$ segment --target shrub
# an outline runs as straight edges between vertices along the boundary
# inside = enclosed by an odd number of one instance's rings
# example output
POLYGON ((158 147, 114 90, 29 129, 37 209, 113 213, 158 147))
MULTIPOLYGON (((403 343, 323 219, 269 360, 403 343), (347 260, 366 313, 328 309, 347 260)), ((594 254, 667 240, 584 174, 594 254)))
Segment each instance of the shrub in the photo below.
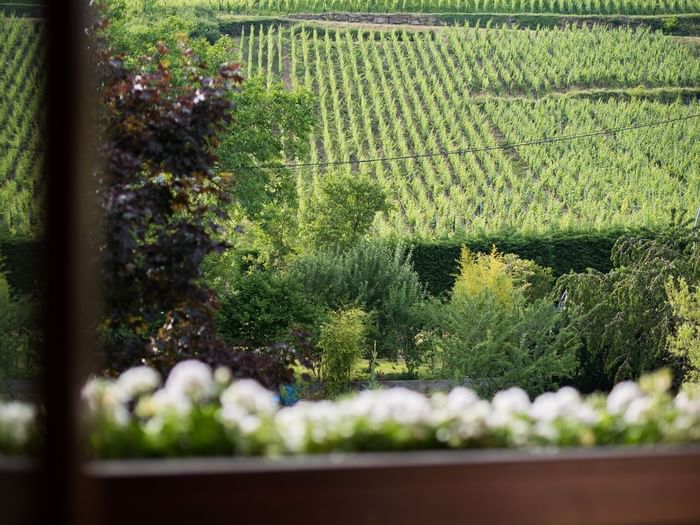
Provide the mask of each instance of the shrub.
POLYGON ((468 381, 476 390, 485 395, 493 394, 496 390, 518 385, 533 396, 558 386, 560 382, 572 377, 577 367, 575 353, 578 343, 575 334, 566 328, 562 314, 547 300, 538 300, 528 305, 521 300, 514 304, 504 304, 494 295, 484 294, 476 297, 455 297, 448 303, 437 304, 434 310, 435 331, 440 335, 434 343, 441 348, 444 373, 459 381, 468 381))
POLYGON ((666 343, 674 325, 673 309, 667 299, 666 284, 669 278, 684 278, 690 283, 698 282, 700 275, 700 253, 697 241, 698 231, 679 231, 675 235, 664 238, 652 239, 623 237, 614 245, 612 258, 613 268, 608 274, 592 271, 580 274, 571 274, 560 277, 556 286, 557 295, 563 297, 570 324, 584 343, 579 352, 580 373, 576 379, 577 386, 584 391, 608 390, 617 382, 634 378, 663 366, 672 366, 676 378, 682 377, 686 363, 684 358, 669 353, 666 343))
POLYGON ((688 361, 689 367, 685 375, 684 380, 691 383, 700 383, 700 286, 696 285, 691 291, 685 279, 681 278, 677 284, 670 278, 666 284, 666 290, 676 323, 675 331, 668 338, 667 344, 670 353, 688 361))
POLYGON ((472 254, 467 248, 463 248, 460 257, 460 272, 455 282, 452 293, 453 299, 463 298, 469 299, 488 294, 497 302, 505 306, 513 304, 516 288, 513 280, 506 270, 506 266, 503 256, 497 252, 495 246, 489 255, 478 253, 472 254))
POLYGON ((469 380, 481 393, 488 394, 505 387, 517 385, 534 395, 557 386, 560 381, 571 377, 576 367, 575 350, 577 342, 573 333, 566 328, 562 315, 548 299, 527 300, 526 293, 532 291, 528 279, 535 275, 546 277, 547 273, 536 264, 500 254, 494 248, 490 254, 474 254, 463 248, 460 264, 461 272, 457 277, 450 301, 443 302, 435 300, 430 307, 433 331, 422 338, 433 351, 442 355, 444 373, 459 381, 469 380))
POLYGON ((7 378, 22 378, 34 376, 37 371, 39 358, 36 349, 40 333, 36 330, 35 305, 33 301, 27 297, 11 297, 10 288, 3 272, 3 259, 0 253, 0 380, 7 378))
POLYGON ((326 390, 329 395, 336 395, 348 390, 350 385, 352 371, 362 356, 365 348, 367 329, 369 318, 368 314, 359 308, 346 309, 330 314, 328 321, 321 328, 318 345, 321 349, 321 370, 322 378, 325 383, 326 390))
POLYGON ((217 327, 224 338, 232 343, 255 347, 264 346, 274 342, 288 340, 293 329, 302 329, 313 331, 323 320, 325 313, 324 308, 315 301, 315 297, 307 292, 300 283, 286 275, 271 271, 255 270, 249 273, 241 275, 234 283, 230 283, 231 291, 221 298, 222 307, 217 317, 217 327))
POLYGON ((313 247, 324 250, 347 249, 357 244, 367 233, 377 213, 389 211, 390 207, 387 200, 387 195, 382 185, 368 178, 355 175, 335 175, 323 177, 320 182, 317 195, 313 196, 306 212, 307 217, 303 229, 303 235, 313 247))
POLYGON ((457 276, 453 290, 453 296, 472 297, 484 293, 488 293, 504 304, 512 304, 517 291, 521 292, 527 299, 532 300, 545 297, 551 290, 553 282, 551 274, 551 269, 542 267, 533 261, 521 258, 514 254, 500 254, 494 246, 489 254, 471 252, 468 248, 463 246, 459 261, 460 272, 457 276))
POLYGON ((415 335, 419 329, 419 319, 415 313, 425 294, 424 289, 412 267, 410 255, 402 245, 392 248, 379 243, 364 242, 343 253, 325 252, 303 257, 292 263, 289 272, 290 279, 300 283, 305 291, 327 307, 334 310, 356 306, 373 313, 373 325, 370 336, 377 340, 377 348, 380 355, 394 355, 397 350, 405 353, 413 346, 415 335))

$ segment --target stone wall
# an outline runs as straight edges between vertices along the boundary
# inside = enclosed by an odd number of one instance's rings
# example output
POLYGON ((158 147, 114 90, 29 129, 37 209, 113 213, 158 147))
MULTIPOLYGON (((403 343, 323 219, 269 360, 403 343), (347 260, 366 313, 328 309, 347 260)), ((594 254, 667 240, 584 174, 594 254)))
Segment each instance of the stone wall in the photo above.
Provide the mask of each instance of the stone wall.
POLYGON ((409 25, 446 25, 447 21, 432 15, 411 14, 399 13, 401 14, 381 13, 315 13, 311 14, 295 14, 289 15, 289 18, 304 20, 318 20, 338 22, 378 24, 409 25))

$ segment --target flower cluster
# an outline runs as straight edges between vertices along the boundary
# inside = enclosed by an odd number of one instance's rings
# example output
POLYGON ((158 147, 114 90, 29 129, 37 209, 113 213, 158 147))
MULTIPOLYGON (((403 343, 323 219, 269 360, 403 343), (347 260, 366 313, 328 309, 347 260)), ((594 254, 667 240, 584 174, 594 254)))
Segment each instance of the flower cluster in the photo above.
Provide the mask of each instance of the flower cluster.
POLYGON ((500 392, 490 401, 479 398, 472 390, 462 387, 428 397, 406 389, 369 390, 333 401, 302 401, 291 407, 279 407, 278 396, 251 380, 232 380, 230 371, 224 368, 213 371, 204 363, 186 360, 175 367, 162 388, 158 389, 161 380, 154 371, 143 367, 127 371, 115 381, 93 380, 85 388, 84 397, 90 413, 92 442, 95 454, 102 457, 219 454, 276 455, 373 450, 399 450, 437 448, 587 446, 610 444, 674 443, 700 441, 700 395, 685 391, 674 397, 669 394, 670 375, 663 371, 636 382, 619 383, 607 396, 600 394, 582 396, 575 388, 565 387, 530 400, 523 390, 516 387, 500 392))
MULTIPOLYGON (((115 380, 93 379, 84 387, 83 394, 92 449, 96 457, 146 457, 200 455, 284 455, 348 451, 496 447, 548 447, 700 442, 700 392, 685 390, 674 397, 669 392, 671 375, 664 370, 635 382, 620 382, 608 395, 598 394, 583 396, 571 386, 532 399, 517 386, 497 393, 489 402, 463 386, 430 397, 405 389, 369 390, 333 401, 302 401, 291 407, 280 407, 278 396, 251 379, 233 380, 228 368, 211 369, 208 365, 192 360, 176 364, 164 384, 158 373, 148 367, 131 368, 115 380)), ((29 405, 12 402, 0 405, 0 451, 19 450, 36 432, 34 411, 29 405)))
POLYGON ((11 454, 18 454, 26 452, 34 446, 37 436, 36 411, 33 405, 25 402, 16 401, 0 402, 0 453, 11 454))

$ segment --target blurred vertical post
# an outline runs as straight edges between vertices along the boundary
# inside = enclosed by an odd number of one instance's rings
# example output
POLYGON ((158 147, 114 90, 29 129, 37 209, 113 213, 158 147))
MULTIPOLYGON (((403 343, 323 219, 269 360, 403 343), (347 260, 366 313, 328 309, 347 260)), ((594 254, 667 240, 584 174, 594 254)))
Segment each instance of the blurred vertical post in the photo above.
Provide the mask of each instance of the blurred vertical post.
POLYGON ((92 91, 88 81, 90 77, 84 55, 87 0, 65 0, 48 3, 48 97, 49 126, 46 171, 48 193, 46 239, 43 263, 47 283, 43 294, 44 312, 43 397, 47 412, 46 427, 47 434, 40 499, 39 523, 89 523, 91 498, 88 492, 87 479, 82 473, 83 451, 79 426, 79 389, 88 366, 89 313, 90 309, 89 290, 88 245, 84 227, 89 209, 87 205, 90 157, 85 154, 95 149, 88 139, 90 134, 86 127, 92 91))

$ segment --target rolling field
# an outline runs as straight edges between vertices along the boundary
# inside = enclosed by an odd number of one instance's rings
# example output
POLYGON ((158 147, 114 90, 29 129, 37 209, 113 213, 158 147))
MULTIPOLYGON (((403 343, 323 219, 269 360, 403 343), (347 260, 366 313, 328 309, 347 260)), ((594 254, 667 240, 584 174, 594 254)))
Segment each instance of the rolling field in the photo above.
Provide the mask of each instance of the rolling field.
POLYGON ((694 216, 700 195, 700 119, 687 119, 700 112, 697 96, 700 83, 700 59, 675 40, 647 30, 611 30, 601 27, 530 31, 457 27, 435 31, 326 30, 253 26, 232 45, 231 53, 244 63, 247 76, 258 75, 309 88, 318 95, 318 125, 312 141, 311 163, 351 162, 338 166, 298 167, 301 195, 313 190, 315 181, 342 171, 363 173, 383 183, 393 201, 395 210, 375 221, 375 234, 426 238, 459 236, 465 232, 509 230, 540 232, 562 229, 602 229, 616 226, 657 226, 694 216), (490 147, 676 119, 682 119, 668 124, 549 144, 377 162, 355 162, 361 160, 490 147))
POLYGON ((6 17, 0 14, 0 233, 27 235, 35 232, 40 223, 39 205, 41 189, 40 176, 44 160, 42 130, 45 120, 44 95, 43 90, 45 71, 43 64, 45 35, 43 25, 23 19, 6 17))

